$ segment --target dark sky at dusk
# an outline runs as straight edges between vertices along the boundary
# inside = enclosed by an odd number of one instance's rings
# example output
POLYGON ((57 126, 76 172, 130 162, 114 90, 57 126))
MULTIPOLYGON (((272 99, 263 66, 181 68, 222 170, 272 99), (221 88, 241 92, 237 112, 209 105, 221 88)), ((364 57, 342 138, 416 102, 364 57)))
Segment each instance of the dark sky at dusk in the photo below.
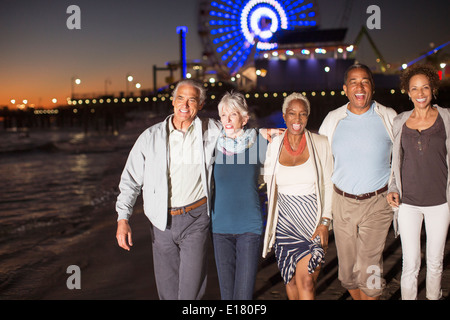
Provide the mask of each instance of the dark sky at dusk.
MULTIPOLYGON (((177 26, 183 25, 188 27, 187 42, 187 59, 201 59, 203 49, 198 32, 198 0, 192 0, 89 0, 0 0, 0 106, 9 105, 12 98, 19 102, 26 98, 30 104, 50 106, 52 97, 62 103, 71 94, 71 78, 77 75, 83 82, 75 88, 75 93, 91 93, 102 94, 105 90, 105 80, 109 79, 108 92, 125 91, 125 76, 129 73, 146 88, 153 88, 152 68, 154 64, 163 67, 167 61, 179 60, 179 37, 176 31, 177 26), (73 3, 81 8, 81 30, 69 30, 66 26, 67 15, 66 10, 73 3)), ((430 42, 438 46, 450 41, 450 0, 409 1, 375 0, 354 0, 348 27, 346 42, 351 44, 369 16, 366 12, 368 6, 376 3, 381 9, 381 30, 371 30, 370 34, 387 61, 393 64, 408 62, 431 50, 430 42)), ((323 29, 338 28, 346 0, 317 0, 319 8, 319 26, 323 29)), ((357 59, 371 66, 375 65, 373 51, 365 40, 358 53, 357 59)), ((450 52, 449 44, 444 52, 450 52)), ((163 85, 163 74, 159 85, 163 85)))

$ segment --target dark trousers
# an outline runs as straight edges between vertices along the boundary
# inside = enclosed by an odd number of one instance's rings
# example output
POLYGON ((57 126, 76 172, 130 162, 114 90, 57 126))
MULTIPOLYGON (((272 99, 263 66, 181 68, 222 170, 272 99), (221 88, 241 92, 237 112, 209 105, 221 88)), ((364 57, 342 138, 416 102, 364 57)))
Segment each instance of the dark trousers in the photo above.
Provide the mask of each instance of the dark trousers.
POLYGON ((261 235, 253 233, 235 234, 227 234, 213 233, 213 239, 215 258, 222 300, 249 300, 253 299, 253 294, 259 259, 261 255, 260 249, 261 243, 261 235))
POLYGON ((155 277, 160 300, 198 300, 202 298, 206 290, 207 270, 206 255, 209 236, 210 217, 207 213, 207 205, 205 204, 197 208, 181 215, 173 216, 169 216, 168 226, 164 232, 153 227, 153 254, 155 277))

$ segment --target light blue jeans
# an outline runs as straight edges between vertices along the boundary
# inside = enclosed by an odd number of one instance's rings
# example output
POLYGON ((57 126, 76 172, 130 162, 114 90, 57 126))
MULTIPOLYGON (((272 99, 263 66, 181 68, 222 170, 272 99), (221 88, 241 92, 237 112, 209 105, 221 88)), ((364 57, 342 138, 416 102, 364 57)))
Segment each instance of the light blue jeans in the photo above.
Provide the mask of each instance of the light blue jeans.
POLYGON ((261 235, 253 233, 235 234, 227 234, 213 233, 214 252, 222 300, 251 300, 253 297, 253 293, 258 265, 260 255, 261 239, 261 235))

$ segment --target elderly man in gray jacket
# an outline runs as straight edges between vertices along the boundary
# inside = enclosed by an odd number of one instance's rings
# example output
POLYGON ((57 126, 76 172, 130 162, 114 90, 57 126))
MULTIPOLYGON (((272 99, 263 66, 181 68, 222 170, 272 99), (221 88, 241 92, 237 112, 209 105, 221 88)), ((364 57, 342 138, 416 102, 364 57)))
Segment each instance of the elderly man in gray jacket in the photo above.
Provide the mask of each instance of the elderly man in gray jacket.
POLYGON ((120 247, 129 250, 132 245, 131 229, 128 222, 138 195, 143 191, 144 212, 152 224, 152 243, 155 277, 159 297, 166 300, 201 299, 206 289, 206 259, 207 243, 210 221, 209 216, 213 153, 220 130, 220 124, 212 119, 200 119, 196 114, 203 108, 206 96, 204 87, 195 81, 184 80, 179 82, 173 93, 173 101, 174 113, 161 122, 145 130, 137 140, 130 153, 121 177, 119 187, 120 193, 117 199, 116 208, 118 215, 117 240, 120 247))

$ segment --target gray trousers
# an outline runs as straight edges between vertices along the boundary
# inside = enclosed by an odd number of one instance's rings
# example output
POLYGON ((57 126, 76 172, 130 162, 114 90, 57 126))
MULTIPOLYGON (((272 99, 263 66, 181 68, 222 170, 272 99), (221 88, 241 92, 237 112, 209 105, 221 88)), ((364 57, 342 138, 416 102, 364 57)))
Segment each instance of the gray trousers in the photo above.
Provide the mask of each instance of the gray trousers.
POLYGON ((189 212, 175 216, 169 215, 168 225, 165 232, 153 227, 153 254, 155 278, 159 297, 162 300, 198 300, 202 298, 205 292, 207 276, 207 262, 206 258, 207 246, 210 230, 210 219, 207 213, 207 205, 205 204, 189 212))

